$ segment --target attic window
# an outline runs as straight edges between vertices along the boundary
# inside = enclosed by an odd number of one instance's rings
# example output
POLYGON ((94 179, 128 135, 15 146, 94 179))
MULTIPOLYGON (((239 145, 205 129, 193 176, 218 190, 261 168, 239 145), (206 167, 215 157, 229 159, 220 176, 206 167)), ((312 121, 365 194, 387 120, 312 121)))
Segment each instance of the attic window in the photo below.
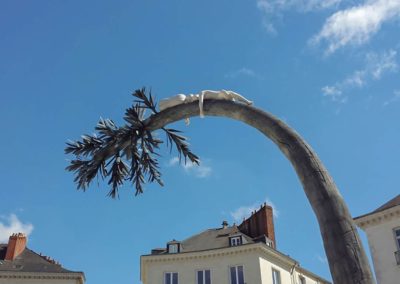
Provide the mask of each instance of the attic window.
POLYGON ((168 253, 178 253, 179 251, 179 243, 175 243, 171 244, 168 244, 168 253))
POLYGON ((234 236, 236 237, 231 237, 230 240, 230 246, 238 246, 242 244, 242 237, 240 236, 234 236))

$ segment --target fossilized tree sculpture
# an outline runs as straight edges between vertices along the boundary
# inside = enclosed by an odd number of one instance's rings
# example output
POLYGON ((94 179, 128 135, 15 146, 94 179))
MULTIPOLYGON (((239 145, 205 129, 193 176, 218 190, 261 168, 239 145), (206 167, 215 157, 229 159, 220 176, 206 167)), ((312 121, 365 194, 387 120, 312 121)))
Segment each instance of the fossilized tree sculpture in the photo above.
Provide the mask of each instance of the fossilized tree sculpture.
MULTIPOLYGON (((317 218, 332 276, 335 283, 340 284, 373 284, 374 282, 368 262, 350 213, 333 180, 324 166, 310 146, 290 127, 274 116, 262 110, 249 105, 229 100, 210 99, 204 98, 203 113, 209 116, 222 116, 241 121, 257 129, 275 143, 292 164, 302 184, 307 197, 317 218)), ((176 131, 164 128, 168 124, 185 118, 199 115, 199 106, 197 101, 178 104, 157 113, 151 94, 149 99, 144 95, 144 90, 140 90, 134 95, 140 99, 144 109, 151 109, 153 114, 146 118, 141 113, 140 106, 136 106, 127 110, 125 118, 128 124, 118 129, 115 125, 107 127, 111 122, 100 122, 97 129, 100 133, 100 137, 84 136, 82 142, 70 142, 65 152, 75 154, 78 158, 72 161, 68 169, 76 172, 75 180, 81 188, 85 189, 93 178, 98 172, 105 177, 110 176, 109 184, 113 187, 110 195, 115 196, 118 186, 126 179, 132 180, 136 185, 137 193, 142 191, 140 184, 144 182, 144 176, 146 172, 150 182, 155 180, 161 183, 158 165, 151 161, 151 155, 161 142, 152 138, 151 132, 160 129, 166 130, 168 139, 171 143, 175 143, 180 154, 194 162, 198 162, 198 158, 189 149, 181 136, 171 138, 171 134, 176 136, 176 131), (121 156, 131 161, 130 167, 122 161, 121 156), (109 160, 109 165, 105 162, 109 160)))

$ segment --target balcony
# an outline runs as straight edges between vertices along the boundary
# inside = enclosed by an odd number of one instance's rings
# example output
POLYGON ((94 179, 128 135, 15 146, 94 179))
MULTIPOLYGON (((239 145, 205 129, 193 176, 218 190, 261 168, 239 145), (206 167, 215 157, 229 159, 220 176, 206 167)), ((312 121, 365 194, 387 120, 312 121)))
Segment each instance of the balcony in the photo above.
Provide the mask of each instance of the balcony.
POLYGON ((397 264, 398 265, 400 265, 400 251, 395 251, 397 252, 394 252, 397 264))

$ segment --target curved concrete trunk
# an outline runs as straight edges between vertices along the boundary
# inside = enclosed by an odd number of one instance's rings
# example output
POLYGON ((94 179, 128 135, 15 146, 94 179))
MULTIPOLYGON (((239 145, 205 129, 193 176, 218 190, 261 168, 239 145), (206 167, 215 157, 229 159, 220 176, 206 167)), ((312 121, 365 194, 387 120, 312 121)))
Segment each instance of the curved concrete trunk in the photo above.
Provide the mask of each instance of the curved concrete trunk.
MULTIPOLYGON (((274 116, 257 108, 229 101, 219 100, 205 100, 204 105, 204 115, 229 117, 243 122, 257 129, 274 142, 289 160, 295 169, 314 212, 317 217, 325 249, 334 283, 341 284, 352 284, 356 283, 373 284, 374 282, 368 261, 349 211, 333 180, 311 147, 291 128, 274 116)), ((144 122, 148 130, 156 130, 170 123, 199 114, 198 102, 174 106, 152 116, 144 122)))

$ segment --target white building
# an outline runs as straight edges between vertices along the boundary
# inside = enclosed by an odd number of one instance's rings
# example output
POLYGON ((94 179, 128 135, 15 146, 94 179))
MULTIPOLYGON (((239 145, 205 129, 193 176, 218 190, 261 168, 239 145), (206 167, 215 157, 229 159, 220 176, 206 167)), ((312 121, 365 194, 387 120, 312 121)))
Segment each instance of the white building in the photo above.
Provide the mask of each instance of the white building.
POLYGON ((239 225, 228 226, 225 221, 220 228, 206 230, 181 242, 173 240, 167 243, 166 248, 158 249, 153 249, 151 254, 141 256, 141 280, 143 284, 281 284, 306 284, 329 283, 329 282, 301 267, 297 261, 283 254, 276 250, 272 212, 272 208, 264 204, 258 212, 253 212, 252 216, 239 225))
POLYGON ((40 255, 31 250, 26 247, 26 236, 20 233, 19 234, 15 234, 10 237, 8 244, 0 244, 0 284, 82 284, 86 281, 83 273, 70 271, 64 268, 58 263, 48 257, 40 255))
POLYGON ((378 284, 400 284, 400 195, 399 195, 370 213, 357 217, 354 219, 357 225, 366 232, 368 239, 369 247, 371 252, 376 276, 378 284))

